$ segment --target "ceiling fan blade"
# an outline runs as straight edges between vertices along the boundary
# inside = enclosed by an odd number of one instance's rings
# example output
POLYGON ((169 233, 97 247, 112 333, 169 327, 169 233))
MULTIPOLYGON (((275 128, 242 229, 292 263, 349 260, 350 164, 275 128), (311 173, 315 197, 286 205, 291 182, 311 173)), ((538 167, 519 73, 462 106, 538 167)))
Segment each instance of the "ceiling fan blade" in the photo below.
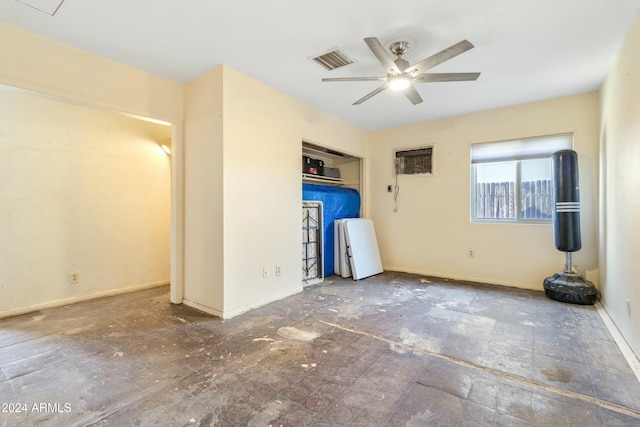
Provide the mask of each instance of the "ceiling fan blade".
POLYGON ((353 105, 358 105, 387 89, 388 85, 386 83, 376 89, 353 103, 353 105))
POLYGON ((394 62, 389 56, 386 52, 384 48, 377 38, 373 37, 369 37, 364 39, 364 40, 382 65, 384 66, 385 70, 389 73, 401 74, 401 71, 394 62))
POLYGON ((480 75, 479 71, 475 73, 426 73, 420 74, 414 78, 413 82, 437 82, 460 81, 475 81, 480 75))
POLYGON ((345 77, 343 78, 323 78, 322 80, 323 82, 340 81, 386 81, 388 77, 345 77))
POLYGON ((419 94, 416 90, 412 85, 409 85, 403 92, 411 102, 415 105, 416 105, 423 102, 423 100, 419 94))
POLYGON ((411 73, 414 75, 419 74, 435 66, 467 51, 475 47, 469 41, 463 40, 431 56, 404 70, 407 73, 411 73))

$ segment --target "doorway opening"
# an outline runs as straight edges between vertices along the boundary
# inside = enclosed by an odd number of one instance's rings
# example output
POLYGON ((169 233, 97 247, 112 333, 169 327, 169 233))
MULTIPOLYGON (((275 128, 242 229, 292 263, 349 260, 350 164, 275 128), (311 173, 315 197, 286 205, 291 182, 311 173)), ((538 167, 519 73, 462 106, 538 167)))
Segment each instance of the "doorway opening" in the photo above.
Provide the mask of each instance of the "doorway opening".
POLYGON ((87 106, 20 89, 0 86, 0 206, 0 226, 3 242, 0 247, 0 290, 6 297, 1 298, 0 313, 2 317, 83 300, 171 283, 175 253, 173 248, 175 203, 173 167, 174 160, 162 150, 161 145, 171 144, 176 128, 169 123, 94 106, 87 106))

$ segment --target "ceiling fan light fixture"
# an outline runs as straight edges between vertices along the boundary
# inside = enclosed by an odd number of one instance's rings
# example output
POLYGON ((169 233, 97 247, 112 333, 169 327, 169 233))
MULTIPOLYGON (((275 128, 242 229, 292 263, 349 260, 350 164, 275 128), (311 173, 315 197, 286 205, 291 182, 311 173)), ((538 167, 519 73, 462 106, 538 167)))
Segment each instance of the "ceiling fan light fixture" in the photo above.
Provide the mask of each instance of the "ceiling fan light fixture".
POLYGON ((395 76, 390 78, 388 85, 391 90, 400 91, 405 89, 409 87, 410 83, 410 81, 408 77, 404 76, 395 76))

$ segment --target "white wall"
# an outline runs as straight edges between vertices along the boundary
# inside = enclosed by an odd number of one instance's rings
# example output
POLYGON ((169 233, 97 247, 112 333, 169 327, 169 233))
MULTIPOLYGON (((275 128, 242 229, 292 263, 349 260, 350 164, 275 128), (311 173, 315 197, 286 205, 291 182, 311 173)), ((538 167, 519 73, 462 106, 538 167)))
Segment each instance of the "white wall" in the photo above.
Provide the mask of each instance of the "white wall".
POLYGON ((63 103, 17 91, 1 90, 0 95, 0 262, 0 316, 58 303, 109 293, 115 289, 133 288, 169 283, 170 160, 157 144, 170 138, 170 127, 145 122, 121 115, 63 103), (69 274, 72 270, 80 273, 80 284, 69 284, 69 274))
POLYGON ((227 316, 292 294, 301 290, 301 155, 302 137, 295 112, 296 101, 231 69, 224 67, 224 187, 225 237, 224 242, 225 264, 225 312, 227 316), (275 265, 281 265, 282 276, 275 276, 275 265), (268 278, 262 278, 263 268, 267 268, 268 278))
POLYGON ((301 227, 301 171, 302 139, 308 140, 365 158, 367 149, 365 132, 317 110, 224 65, 187 85, 186 112, 197 108, 190 87, 203 79, 222 83, 221 94, 205 90, 203 97, 210 96, 212 100, 222 99, 222 110, 210 116, 198 125, 203 132, 195 136, 189 130, 194 123, 190 112, 186 117, 186 172, 193 168, 199 170, 208 162, 213 170, 222 165, 222 175, 215 178, 212 170, 203 176, 207 180, 186 178, 187 227, 185 239, 189 248, 194 239, 205 240, 206 248, 216 248, 193 259, 187 249, 186 270, 198 272, 198 276, 186 274, 185 295, 198 295, 199 300, 188 298, 196 306, 210 307, 203 302, 216 300, 223 293, 222 311, 218 306, 209 311, 224 317, 229 317, 302 290, 301 251, 302 244, 301 227), (194 201, 209 198, 216 201, 221 198, 223 251, 218 251, 217 235, 208 236, 205 231, 220 225, 218 213, 191 216, 194 201), (222 131, 222 146, 204 150, 205 144, 213 144, 222 131), (281 266, 281 276, 275 276, 276 264, 281 266), (263 268, 267 269, 268 278, 263 278, 263 268), (217 187, 221 181, 222 191, 217 187))
POLYGON ((562 269, 565 255, 555 249, 552 224, 479 224, 470 222, 470 144, 575 131, 575 149, 578 153, 581 184, 582 228, 583 249, 574 255, 574 261, 590 280, 597 283, 598 260, 597 254, 598 98, 596 93, 581 95, 380 131, 371 134, 369 186, 372 218, 375 224, 385 269, 397 270, 542 290, 543 279, 562 269), (393 149, 434 144, 434 176, 418 177, 399 177, 398 212, 393 212, 393 195, 387 192, 387 185, 392 184, 393 149), (468 247, 475 250, 475 259, 467 258, 468 247))
POLYGON ((608 313, 636 355, 640 355, 640 266, 636 250, 640 239, 640 58, 640 13, 634 23, 601 90, 601 137, 600 141, 601 177, 600 266, 600 280, 603 304, 608 313), (627 312, 627 300, 630 300, 631 310, 627 312))
POLYGON ((221 317, 224 312, 223 285, 224 260, 225 256, 223 249, 224 230, 223 209, 223 165, 222 68, 219 67, 185 85, 185 138, 188 142, 185 146, 185 237, 185 278, 184 303, 221 317))

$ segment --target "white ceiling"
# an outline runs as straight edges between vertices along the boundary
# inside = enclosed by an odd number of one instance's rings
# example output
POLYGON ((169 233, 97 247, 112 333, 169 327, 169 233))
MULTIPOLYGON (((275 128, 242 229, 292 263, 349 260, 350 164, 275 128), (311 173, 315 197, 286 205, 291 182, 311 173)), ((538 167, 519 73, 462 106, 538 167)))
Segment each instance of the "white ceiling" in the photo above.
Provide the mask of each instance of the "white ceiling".
POLYGON ((598 90, 640 6, 640 0, 475 0, 330 0, 316 1, 294 0, 65 0, 53 16, 23 4, 32 1, 35 7, 48 11, 55 10, 60 0, 0 0, 0 20, 65 43, 178 82, 186 82, 220 65, 224 64, 320 109, 367 130, 373 130, 598 90), (425 102, 415 106, 401 94, 386 91, 355 107, 352 103, 380 85, 380 82, 321 82, 322 77, 385 76, 385 72, 364 42, 363 37, 377 37, 385 47, 400 39, 410 41, 410 49, 404 57, 413 64, 463 39, 469 40, 475 48, 429 70, 433 72, 482 72, 476 82, 423 83, 416 86, 425 102), (329 73, 309 59, 337 47, 356 63, 329 73))

